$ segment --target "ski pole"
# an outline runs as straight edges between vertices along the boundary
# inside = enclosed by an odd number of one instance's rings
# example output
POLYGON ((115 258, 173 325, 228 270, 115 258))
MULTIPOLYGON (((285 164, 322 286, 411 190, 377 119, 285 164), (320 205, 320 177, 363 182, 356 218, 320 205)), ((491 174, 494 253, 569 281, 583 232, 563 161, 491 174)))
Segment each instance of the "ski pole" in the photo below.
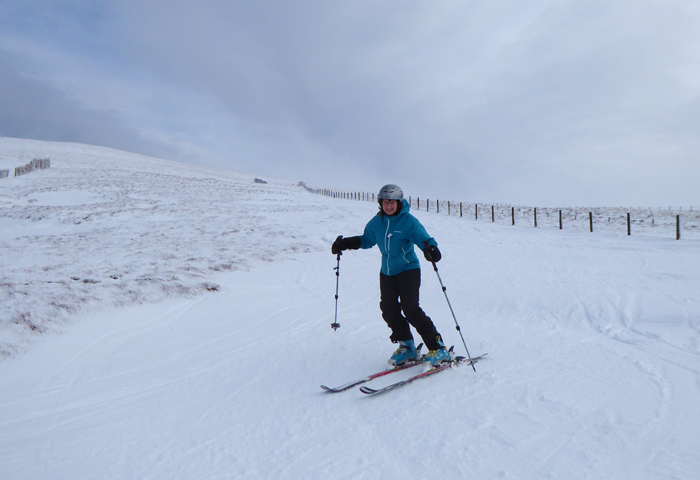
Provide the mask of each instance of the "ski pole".
POLYGON ((448 297, 446 293, 446 288, 443 283, 439 274, 437 266, 435 262, 431 262, 438 278, 440 284, 443 292, 447 301, 448 305, 456 325, 456 329, 459 333, 466 351, 469 360, 474 372, 476 372, 475 367, 463 336, 460 327, 458 323, 454 312, 448 297))
POLYGON ((335 321, 331 324, 331 328, 335 331, 341 326, 337 321, 338 305, 338 298, 339 276, 339 268, 340 260, 342 253, 339 251, 337 254, 337 266, 333 268, 336 272, 336 282, 335 305, 335 321))

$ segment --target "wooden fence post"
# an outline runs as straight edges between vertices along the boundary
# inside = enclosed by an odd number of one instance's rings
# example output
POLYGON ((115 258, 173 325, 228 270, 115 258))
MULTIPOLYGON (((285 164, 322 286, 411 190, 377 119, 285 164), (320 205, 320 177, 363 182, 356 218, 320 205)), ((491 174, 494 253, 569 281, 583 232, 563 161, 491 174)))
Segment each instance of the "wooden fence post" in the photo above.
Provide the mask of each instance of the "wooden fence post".
POLYGON ((630 236, 631 234, 631 223, 630 214, 631 213, 627 212, 627 235, 630 236))
POLYGON ((681 236, 680 217, 680 215, 676 215, 676 240, 680 240, 681 236))
POLYGON ((559 210, 559 226, 560 230, 563 229, 562 212, 562 210, 559 210))
POLYGON ((495 222, 495 208, 493 204, 492 207, 492 223, 495 222))
POLYGON ((535 206, 534 209, 534 227, 537 228, 537 210, 535 206))
POLYGON ((593 233, 593 219, 592 212, 589 212, 589 218, 590 228, 590 232, 593 233))
POLYGON ((514 227, 515 223, 515 220, 514 207, 512 207, 512 224, 514 227))
POLYGON ((460 202, 460 219, 462 216, 462 202, 460 202))

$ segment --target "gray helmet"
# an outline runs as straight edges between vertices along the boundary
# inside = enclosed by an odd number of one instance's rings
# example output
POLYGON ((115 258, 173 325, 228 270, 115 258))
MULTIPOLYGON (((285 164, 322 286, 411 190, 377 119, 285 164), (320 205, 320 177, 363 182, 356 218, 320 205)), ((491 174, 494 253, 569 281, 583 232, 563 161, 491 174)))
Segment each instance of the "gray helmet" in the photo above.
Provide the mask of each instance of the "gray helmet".
POLYGON ((403 200, 403 193, 400 187, 393 184, 389 184, 382 187, 378 195, 379 201, 385 200, 395 200, 399 201, 399 202, 403 200))

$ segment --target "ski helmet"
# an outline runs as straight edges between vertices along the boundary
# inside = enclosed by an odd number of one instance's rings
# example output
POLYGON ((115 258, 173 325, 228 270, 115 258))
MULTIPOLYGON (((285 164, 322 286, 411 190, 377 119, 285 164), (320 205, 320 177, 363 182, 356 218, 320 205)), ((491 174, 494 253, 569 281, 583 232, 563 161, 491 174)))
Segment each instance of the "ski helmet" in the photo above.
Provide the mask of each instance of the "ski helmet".
POLYGON ((388 184, 381 188, 377 199, 381 202, 383 200, 396 200, 400 203, 403 199, 403 193, 400 187, 396 185, 392 184, 388 184))

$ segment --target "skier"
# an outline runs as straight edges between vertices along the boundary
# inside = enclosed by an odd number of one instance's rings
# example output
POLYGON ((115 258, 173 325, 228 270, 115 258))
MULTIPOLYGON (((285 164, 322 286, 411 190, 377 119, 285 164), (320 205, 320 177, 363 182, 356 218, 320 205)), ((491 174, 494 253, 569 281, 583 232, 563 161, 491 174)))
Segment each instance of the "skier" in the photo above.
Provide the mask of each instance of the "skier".
POLYGON ((362 235, 345 238, 341 235, 334 241, 331 250, 335 256, 344 250, 368 249, 377 244, 382 256, 382 262, 380 274, 380 308, 384 319, 392 332, 390 339, 400 345, 389 360, 389 364, 397 366, 418 358, 418 354, 409 325, 413 326, 421 337, 429 352, 423 360, 433 366, 453 359, 431 320, 419 306, 419 292, 421 277, 419 260, 414 251, 414 244, 419 247, 428 261, 437 262, 441 259, 441 254, 434 239, 430 237, 421 223, 410 212, 410 204, 404 199, 402 189, 396 185, 389 184, 382 187, 378 195, 379 211, 367 224, 362 235))

